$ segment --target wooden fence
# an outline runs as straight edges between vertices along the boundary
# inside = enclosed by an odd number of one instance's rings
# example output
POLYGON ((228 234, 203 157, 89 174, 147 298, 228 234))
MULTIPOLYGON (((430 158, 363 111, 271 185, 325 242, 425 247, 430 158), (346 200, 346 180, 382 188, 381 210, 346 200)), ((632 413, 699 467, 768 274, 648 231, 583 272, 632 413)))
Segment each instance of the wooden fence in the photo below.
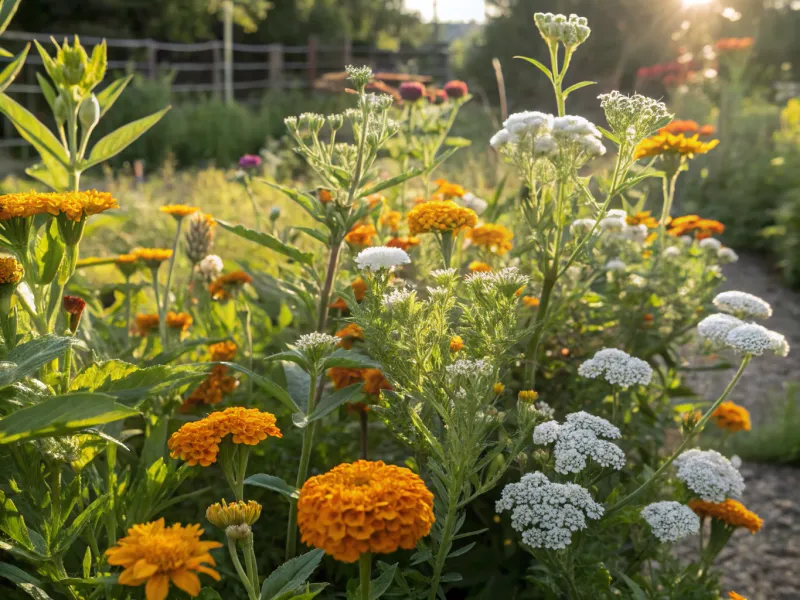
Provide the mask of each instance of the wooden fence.
MULTIPOLYGON (((336 44, 322 44, 312 37, 305 46, 293 46, 278 44, 255 45, 249 44, 234 44, 233 85, 236 100, 242 102, 258 101, 267 90, 296 89, 314 89, 315 82, 326 73, 339 72, 348 64, 369 65, 376 71, 422 73, 442 82, 449 78, 448 51, 446 44, 395 51, 389 51, 353 44, 348 39, 336 44)), ((165 43, 147 39, 106 39, 108 47, 108 72, 135 73, 153 79, 163 76, 170 76, 172 92, 180 97, 193 94, 212 94, 223 98, 223 42, 218 40, 188 44, 165 43)), ((39 116, 45 108, 35 74, 44 71, 39 53, 33 47, 20 74, 6 92, 39 116)), ((29 42, 36 40, 52 52, 51 34, 38 34, 10 31, 3 34, 2 41, 5 48, 16 54, 29 42)), ((4 119, 0 148, 24 146, 25 142, 19 138, 8 120, 4 119)), ((101 42, 102 38, 81 36, 83 46, 92 46, 101 42)), ((0 68, 12 59, 0 58, 0 68)), ((60 42, 64 35, 52 35, 60 42)))

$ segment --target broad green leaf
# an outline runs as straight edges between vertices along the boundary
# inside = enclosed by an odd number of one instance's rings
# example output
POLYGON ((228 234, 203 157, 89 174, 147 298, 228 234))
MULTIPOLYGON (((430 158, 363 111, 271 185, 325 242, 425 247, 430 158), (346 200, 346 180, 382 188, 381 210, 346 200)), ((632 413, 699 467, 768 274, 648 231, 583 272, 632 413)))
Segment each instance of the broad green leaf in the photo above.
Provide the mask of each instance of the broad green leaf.
POLYGON ((3 0, 0 4, 0 35, 5 31, 16 12, 21 1, 22 0, 3 0))
POLYGON ((304 233, 326 245, 329 243, 329 235, 320 231, 316 230, 312 228, 304 227, 294 226, 293 229, 304 233))
POLYGON ((519 56, 514 56, 515 59, 519 59, 524 60, 535 66, 543 72, 548 78, 552 83, 553 79, 553 76, 550 69, 537 60, 529 57, 519 56))
POLYGON ((253 475, 244 480, 244 484, 265 488, 279 493, 290 499, 297 499, 299 496, 299 490, 278 477, 262 473, 253 475))
POLYGON ((14 348, 5 358, 5 364, 0 365, 0 388, 7 386, 32 374, 43 365, 48 363, 62 356, 69 345, 75 348, 86 349, 85 343, 75 338, 58 336, 51 334, 47 334, 14 348))
POLYGON ((0 73, 0 92, 4 91, 13 81, 16 77, 21 69, 27 56, 31 44, 27 44, 24 50, 9 64, 0 73))
POLYGON ((101 110, 100 117, 104 116, 110 109, 133 78, 133 74, 116 79, 96 95, 101 110))
POLYGON ((293 362, 297 364, 306 371, 310 371, 311 366, 305 356, 300 351, 294 350, 288 350, 265 357, 264 360, 269 361, 286 361, 293 362))
POLYGON ((240 372, 251 378, 255 385, 267 392, 270 396, 278 400, 293 412, 300 411, 300 407, 295 402, 286 390, 273 381, 255 373, 235 363, 221 362, 217 364, 226 365, 227 367, 240 372))
POLYGON ((10 119, 20 135, 34 147, 44 160, 49 157, 55 160, 65 168, 69 166, 69 161, 66 152, 54 134, 30 112, 5 94, 0 94, 0 111, 10 119))
POLYGON ((55 554, 59 554, 68 550, 76 540, 85 527, 90 524, 93 519, 101 514, 106 509, 109 499, 109 495, 105 495, 98 498, 77 515, 70 525, 64 529, 60 530, 55 540, 55 554))
POLYGON ((186 353, 193 350, 199 346, 206 346, 228 340, 227 336, 220 338, 203 338, 181 342, 179 346, 167 351, 163 351, 151 359, 144 361, 146 367, 168 364, 176 360, 186 353))
POLYGON ((116 402, 113 396, 95 393, 76 393, 52 397, 38 404, 14 412, 0 420, 0 444, 38 437, 58 436, 129 417, 138 414, 138 412, 116 402))
POLYGON ((19 588, 26 592, 30 596, 36 600, 52 600, 52 598, 39 587, 33 584, 25 582, 17 584, 19 588))
POLYGON ((42 93, 46 100, 52 112, 54 104, 57 94, 55 90, 49 82, 41 73, 37 72, 36 74, 37 80, 40 86, 42 93))
POLYGON ((608 139, 618 145, 620 144, 620 140, 619 139, 616 135, 600 126, 597 126, 598 130, 608 139))
POLYGON ((327 357, 323 362, 322 368, 327 369, 332 367, 355 368, 381 368, 380 363, 368 357, 357 352, 340 348, 327 357))
POLYGON ((324 220, 319 209, 319 202, 310 194, 302 192, 262 179, 256 180, 272 188, 281 192, 296 203, 302 208, 311 216, 316 220, 321 222, 324 220))
POLYGON ((585 81, 574 84, 562 92, 565 99, 572 92, 587 86, 596 84, 598 82, 588 81, 585 81))
POLYGON ((0 565, 0 577, 4 578, 16 584, 26 583, 38 586, 42 585, 41 581, 20 568, 10 564, 2 562, 0 565))
POLYGON ((307 419, 307 423, 317 420, 329 414, 343 404, 349 401, 360 394, 363 384, 359 382, 336 391, 323 398, 313 412, 307 419))
POLYGON ((26 549, 31 551, 35 550, 33 544, 30 538, 29 532, 22 515, 18 510, 14 502, 6 496, 4 492, 0 489, 0 530, 12 540, 26 549))
POLYGON ((121 152, 157 123, 171 107, 168 106, 160 111, 127 124, 102 138, 93 147, 91 153, 83 168, 88 169, 109 159, 121 152))
POLYGON ((221 220, 217 220, 218 224, 225 229, 243 238, 263 246, 299 262, 310 266, 313 262, 314 254, 302 251, 281 241, 274 236, 263 232, 259 232, 241 225, 234 225, 221 220))
POLYGON ((286 381, 285 388, 294 401, 301 408, 300 412, 293 415, 293 420, 298 427, 304 427, 306 424, 305 420, 308 406, 308 400, 310 392, 311 383, 310 374, 296 364, 291 362, 282 362, 283 373, 286 381))
POLYGON ((420 168, 415 168, 379 183, 363 191, 359 195, 359 199, 379 192, 385 189, 390 188, 418 176, 424 172, 424 169, 420 168))
POLYGON ((65 247, 59 236, 56 223, 53 220, 45 229, 44 235, 39 238, 35 247, 36 281, 41 285, 46 285, 52 282, 58 272, 64 253, 65 247))
POLYGON ((619 573, 619 575, 625 582, 631 591, 633 600, 647 600, 647 597, 645 593, 639 585, 629 577, 623 573, 619 573))
POLYGON ((277 600, 282 594, 294 590, 305 583, 320 563, 325 552, 319 548, 288 561, 276 569, 262 584, 260 600, 277 600))
POLYGON ((38 163, 26 168, 25 171, 29 176, 40 181, 54 191, 66 191, 69 185, 69 176, 67 170, 62 164, 51 157, 43 157, 43 163, 38 163))

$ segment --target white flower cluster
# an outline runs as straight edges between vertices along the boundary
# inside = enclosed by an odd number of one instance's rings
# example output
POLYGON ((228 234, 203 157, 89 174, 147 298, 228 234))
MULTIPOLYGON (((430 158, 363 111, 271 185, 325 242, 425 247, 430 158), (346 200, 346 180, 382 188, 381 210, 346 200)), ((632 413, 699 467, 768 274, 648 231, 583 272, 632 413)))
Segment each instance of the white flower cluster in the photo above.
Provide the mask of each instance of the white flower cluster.
POLYGON ((627 96, 616 91, 609 93, 603 94, 598 97, 612 131, 622 138, 636 143, 648 135, 660 125, 666 124, 666 121, 672 117, 664 103, 639 94, 627 96))
MULTIPOLYGON (((492 147, 497 148, 508 143, 515 144, 526 143, 535 147, 536 139, 552 139, 549 135, 553 126, 553 115, 534 111, 525 111, 512 114, 503 122, 503 128, 492 137, 490 141, 492 147)), ((540 150, 539 156, 549 154, 540 150)), ((543 142, 546 147, 548 142, 543 142)))
POLYGON ((697 327, 699 335, 706 340, 716 345, 725 345, 728 333, 733 329, 745 323, 739 319, 729 314, 717 313, 706 317, 698 323, 697 327))
POLYGON ((597 520, 604 514, 603 506, 593 501, 587 489, 572 483, 562 484, 550 482, 540 471, 524 475, 519 482, 507 485, 503 490, 501 499, 496 502, 496 512, 511 511, 511 524, 513 529, 522 534, 522 541, 533 548, 564 549, 571 543, 572 533, 587 528, 587 519, 597 520))
POLYGON ((596 126, 581 116, 571 116, 557 117, 536 111, 526 111, 510 115, 503 124, 503 128, 491 138, 490 143, 496 149, 507 146, 513 151, 536 158, 547 157, 554 158, 561 153, 566 160, 581 162, 605 154, 606 150, 600 140, 602 136, 596 126))
POLYGON ((674 542, 692 534, 698 534, 700 526, 700 518, 687 506, 675 501, 662 501, 647 505, 641 512, 642 516, 649 525, 656 538, 663 542, 674 542))
POLYGON ((699 248, 706 250, 710 250, 716 253, 723 247, 720 241, 714 238, 709 237, 701 240, 698 244, 699 248))
POLYGON ((604 155, 607 151, 601 141, 602 135, 595 125, 583 117, 569 115, 561 117, 554 117, 551 136, 558 142, 560 148, 569 150, 572 154, 585 156, 587 158, 592 158, 604 155))
POLYGON ((585 234, 592 230, 596 221, 595 219, 589 218, 579 218, 574 221, 570 226, 570 233, 574 235, 577 233, 585 234))
POLYGON ((727 498, 740 498, 745 486, 742 476, 726 457, 713 450, 706 450, 692 449, 684 452, 675 459, 674 463, 677 468, 677 477, 686 484, 688 488, 703 500, 707 502, 721 503, 727 498))
POLYGON ((567 415, 566 422, 562 425, 553 420, 539 425, 534 429, 533 440, 535 444, 546 445, 555 442, 554 454, 555 458, 555 471, 562 474, 579 473, 585 468, 587 459, 591 458, 601 466, 622 469, 626 463, 623 451, 617 446, 600 438, 619 439, 621 435, 620 430, 605 419, 581 411, 567 415))
POLYGON ((735 291, 728 291, 718 294, 712 301, 714 305, 718 310, 743 318, 769 318, 772 314, 772 309, 769 303, 754 295, 745 292, 735 291))
POLYGON ((222 259, 216 255, 207 255, 196 266, 198 272, 206 282, 210 282, 217 278, 222 273, 224 266, 222 259))
POLYGON ((583 377, 594 378, 603 377, 608 383, 625 388, 635 385, 649 385, 653 371, 648 363, 640 359, 632 357, 622 350, 610 348, 604 348, 596 353, 592 358, 582 363, 578 369, 578 374, 583 377))
POLYGON ((455 377, 488 376, 492 374, 493 370, 492 364, 488 361, 484 359, 473 360, 467 359, 461 359, 446 367, 447 374, 451 377, 455 377))
POLYGON ((542 36, 547 42, 560 42, 569 48, 573 48, 584 42, 589 36, 591 32, 586 18, 572 14, 568 17, 562 14, 542 13, 535 13, 534 17, 534 21, 542 36))
POLYGON ((619 259, 613 259, 609 261, 605 266, 605 270, 609 272, 624 272, 626 268, 626 264, 619 259))
POLYGON ((670 246, 665 248, 662 255, 666 258, 676 258, 681 255, 681 251, 679 247, 675 246, 670 246))
POLYGON ((340 338, 327 334, 316 332, 300 336, 295 344, 297 348, 305 352, 324 352, 332 349, 341 341, 340 338))
POLYGON ((722 247, 717 251, 717 256, 722 264, 729 264, 737 262, 739 257, 736 252, 732 249, 728 247, 722 247))
POLYGON ((466 208, 473 210, 476 214, 481 215, 488 208, 488 203, 482 199, 469 192, 467 192, 457 200, 459 203, 466 208))
POLYGON ((786 338, 781 334, 754 323, 745 323, 730 330, 725 340, 726 345, 741 354, 762 355, 768 350, 779 356, 784 357, 788 355, 790 348, 786 338))
POLYGON ((403 249, 381 246, 363 249, 356 257, 355 262, 360 269, 364 269, 375 272, 381 269, 392 269, 397 266, 411 263, 409 255, 403 249))
POLYGON ((521 273, 517 267, 507 267, 498 271, 484 272, 475 272, 468 275, 464 278, 464 282, 468 285, 475 288, 493 288, 505 294, 516 292, 522 286, 527 285, 529 278, 521 273))
POLYGON ((548 419, 552 419, 554 417, 555 411, 549 404, 543 401, 539 401, 534 404, 534 408, 540 417, 548 419))
POLYGON ((390 308, 398 304, 405 302, 410 299, 413 292, 412 290, 405 288, 398 288, 384 295, 382 302, 385 308, 390 308))

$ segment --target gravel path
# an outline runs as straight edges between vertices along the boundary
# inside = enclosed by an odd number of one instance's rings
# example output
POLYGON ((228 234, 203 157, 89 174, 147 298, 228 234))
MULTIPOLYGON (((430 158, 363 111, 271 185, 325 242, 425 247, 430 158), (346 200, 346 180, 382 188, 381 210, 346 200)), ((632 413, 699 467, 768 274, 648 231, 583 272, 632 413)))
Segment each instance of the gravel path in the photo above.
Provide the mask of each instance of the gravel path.
MULTIPOLYGON (((746 484, 743 500, 744 504, 764 519, 765 523, 761 531, 752 536, 745 530, 738 530, 714 565, 723 571, 723 591, 733 590, 751 600, 800 600, 800 468, 745 462, 741 468, 746 484)), ((754 358, 730 398, 750 411, 754 429, 770 418, 771 407, 769 399, 783 397, 786 382, 800 380, 800 294, 787 289, 765 260, 751 256, 741 256, 739 262, 725 267, 726 282, 723 289, 749 292, 763 298, 772 305, 774 314, 765 325, 785 335, 792 349, 787 358, 768 356, 754 358)), ((732 372, 708 372, 693 377, 689 383, 707 400, 718 396, 732 376, 732 372)))

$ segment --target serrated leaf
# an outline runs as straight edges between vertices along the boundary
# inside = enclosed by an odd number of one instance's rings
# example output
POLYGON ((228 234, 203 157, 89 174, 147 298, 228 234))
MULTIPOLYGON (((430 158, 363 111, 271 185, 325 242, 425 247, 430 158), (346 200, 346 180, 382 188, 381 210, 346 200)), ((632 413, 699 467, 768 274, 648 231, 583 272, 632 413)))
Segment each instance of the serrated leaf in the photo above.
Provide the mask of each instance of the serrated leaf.
POLYGON ((269 395, 283 404, 293 412, 302 410, 294 401, 289 393, 279 385, 273 381, 255 373, 235 363, 221 362, 219 363, 244 374, 251 378, 255 385, 266 391, 269 395))
POLYGON ((76 393, 51 397, 36 405, 21 409, 0 420, 0 444, 38 437, 49 437, 63 435, 91 427, 123 419, 138 414, 138 412, 116 402, 113 396, 95 393, 76 393))
POLYGON ((100 139, 93 147, 87 161, 82 167, 88 169, 101 163, 117 155, 135 141, 159 121, 171 107, 168 106, 160 111, 127 124, 100 139))
POLYGON ((515 59, 519 59, 524 60, 535 66, 543 72, 548 78, 552 83, 553 79, 553 76, 550 69, 537 60, 529 57, 519 56, 514 56, 515 59))
POLYGON ((306 420, 307 424, 322 418, 335 410, 340 406, 349 401, 353 398, 361 394, 363 384, 359 382, 336 391, 323 398, 312 413, 306 420))
POLYGON ((100 114, 101 118, 107 113, 133 78, 133 74, 116 79, 96 95, 101 110, 100 114))
POLYGON ((0 73, 0 92, 4 91, 14 80, 23 66, 31 44, 27 44, 23 51, 8 65, 0 73))
POLYGON ((54 134, 30 112, 5 94, 0 94, 0 111, 8 117, 14 125, 21 137, 30 143, 44 159, 50 158, 56 161, 66 169, 70 164, 66 152, 54 134))
POLYGON ((218 224, 225 229, 239 236, 297 261, 302 264, 309 265, 313 264, 314 254, 302 251, 293 246, 286 244, 274 236, 263 232, 259 232, 241 225, 233 225, 221 220, 217 220, 218 224))
POLYGON ((279 493, 290 499, 295 499, 299 498, 299 490, 289 484, 279 477, 262 473, 253 475, 245 479, 244 484, 265 488, 279 493))
POLYGON ((32 374, 42 366, 62 356, 68 347, 86 349, 86 345, 81 341, 72 337, 65 337, 48 334, 16 347, 5 357, 5 364, 0 367, 0 388, 10 385, 32 374))
POLYGON ((321 369, 327 369, 332 367, 353 368, 381 368, 380 363, 364 355, 353 351, 340 348, 324 359, 321 369))
POLYGON ((261 600, 269 600, 278 599, 280 595, 293 590, 305 583, 320 563, 325 552, 319 548, 307 553, 288 561, 276 569, 263 583, 260 596, 261 600))

